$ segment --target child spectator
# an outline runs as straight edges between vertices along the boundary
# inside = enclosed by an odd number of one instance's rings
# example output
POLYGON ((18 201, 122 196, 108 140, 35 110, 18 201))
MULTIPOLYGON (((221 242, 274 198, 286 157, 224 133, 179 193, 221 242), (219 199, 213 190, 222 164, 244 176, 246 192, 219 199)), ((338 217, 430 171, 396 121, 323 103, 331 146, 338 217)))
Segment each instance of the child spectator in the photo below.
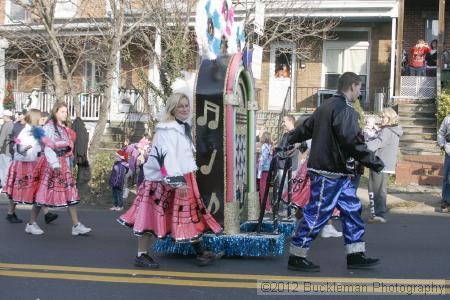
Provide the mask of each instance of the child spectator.
POLYGON ((366 119, 366 124, 363 130, 364 140, 367 142, 374 139, 378 137, 379 131, 380 130, 378 126, 376 124, 376 118, 373 116, 368 116, 366 119))
POLYGON ((112 210, 119 211, 123 210, 123 203, 124 189, 126 189, 125 182, 126 177, 129 171, 129 168, 127 163, 128 159, 128 154, 122 150, 118 150, 115 154, 115 158, 116 160, 113 166, 111 174, 109 181, 109 184, 112 189, 113 201, 113 206, 109 209, 112 210))
POLYGON ((385 108, 382 113, 382 129, 378 138, 372 140, 367 143, 368 149, 374 151, 379 158, 384 162, 385 167, 380 173, 370 170, 368 187, 369 195, 369 199, 371 207, 372 218, 367 222, 372 223, 386 223, 385 215, 387 210, 386 204, 387 192, 387 183, 389 174, 395 174, 397 155, 399 140, 403 133, 402 129, 398 124, 398 114, 391 108, 385 108))
MULTIPOLYGON (((260 200, 262 204, 264 197, 264 195, 267 184, 267 180, 269 172, 270 165, 272 160, 272 145, 270 133, 266 131, 262 135, 260 143, 262 144, 261 149, 261 153, 259 157, 258 164, 258 170, 257 177, 260 181, 260 200)), ((271 211, 270 202, 271 201, 267 201, 265 209, 267 211, 271 211)))
POLYGON ((138 148, 138 155, 136 161, 136 180, 137 188, 144 180, 144 176, 143 167, 148 158, 149 153, 151 149, 151 143, 150 145, 151 140, 146 140, 146 143, 142 143, 140 142, 137 144, 138 148))

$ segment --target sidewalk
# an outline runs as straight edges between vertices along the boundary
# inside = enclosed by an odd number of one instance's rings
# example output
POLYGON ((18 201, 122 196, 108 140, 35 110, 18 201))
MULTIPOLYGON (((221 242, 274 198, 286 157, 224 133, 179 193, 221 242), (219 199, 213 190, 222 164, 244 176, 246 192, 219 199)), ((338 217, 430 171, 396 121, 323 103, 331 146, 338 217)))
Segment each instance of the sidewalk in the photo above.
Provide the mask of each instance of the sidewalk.
MULTIPOLYGON (((436 213, 443 214, 440 211, 440 204, 441 200, 440 193, 440 189, 436 187, 422 186, 417 186, 397 187, 388 187, 388 193, 387 204, 391 212, 409 214, 432 214, 436 213)), ((368 207, 369 203, 368 190, 365 188, 358 188, 357 194, 363 204, 364 207, 368 207)))

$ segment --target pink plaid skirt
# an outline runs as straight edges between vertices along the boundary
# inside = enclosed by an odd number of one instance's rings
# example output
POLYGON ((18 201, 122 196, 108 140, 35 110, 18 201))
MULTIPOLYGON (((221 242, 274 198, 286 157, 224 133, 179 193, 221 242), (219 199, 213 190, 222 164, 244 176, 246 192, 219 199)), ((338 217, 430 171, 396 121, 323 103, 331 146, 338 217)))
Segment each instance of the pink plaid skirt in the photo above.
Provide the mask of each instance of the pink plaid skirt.
POLYGON ((186 196, 180 195, 179 191, 160 181, 151 181, 145 180, 140 186, 135 199, 132 205, 128 211, 118 218, 118 222, 133 228, 134 234, 139 236, 145 233, 151 233, 159 238, 163 238, 169 234, 177 241, 193 241, 199 238, 206 231, 211 230, 215 233, 219 233, 223 230, 206 208, 200 196, 197 185, 194 173, 189 173, 184 176, 186 180, 188 188, 186 196))
POLYGON ((65 157, 57 157, 61 168, 59 176, 48 163, 44 156, 41 156, 36 167, 40 173, 40 179, 36 195, 36 203, 39 205, 51 207, 65 207, 79 203, 79 196, 72 174, 65 157))
POLYGON ((39 171, 36 167, 38 162, 25 162, 13 160, 13 161, 9 169, 5 187, 4 188, 4 192, 16 203, 33 204, 35 200, 35 196, 39 182, 39 171))

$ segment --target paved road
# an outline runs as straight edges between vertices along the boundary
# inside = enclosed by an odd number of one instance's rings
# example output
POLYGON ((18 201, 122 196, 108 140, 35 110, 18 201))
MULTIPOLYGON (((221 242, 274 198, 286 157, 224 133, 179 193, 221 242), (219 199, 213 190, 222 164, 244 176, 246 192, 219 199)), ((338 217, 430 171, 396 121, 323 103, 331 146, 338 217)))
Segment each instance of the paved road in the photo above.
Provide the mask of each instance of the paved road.
MULTIPOLYGON (((345 257, 342 239, 317 239, 313 245, 310 258, 321 266, 321 272, 314 274, 298 273, 286 270, 287 256, 271 258, 226 258, 207 268, 195 267, 193 257, 155 254, 155 258, 161 263, 161 269, 157 271, 144 271, 134 268, 132 264, 136 248, 136 240, 128 229, 114 222, 118 213, 107 210, 80 206, 80 220, 95 230, 89 237, 71 237, 69 217, 65 210, 58 211, 60 218, 53 224, 45 225, 42 219, 38 221, 45 233, 42 237, 24 234, 24 224, 10 224, 5 220, 6 204, 0 204, 0 299, 65 299, 173 299, 177 297, 185 299, 204 299, 211 297, 215 299, 258 299, 256 280, 271 278, 293 282, 322 282, 363 285, 375 282, 413 284, 437 282, 447 279, 446 293, 450 295, 450 261, 449 257, 450 241, 450 214, 418 215, 391 214, 388 224, 376 225, 367 225, 366 240, 369 255, 381 258, 382 264, 373 270, 349 271, 345 268, 345 257)), ((17 214, 25 220, 30 211, 20 209, 17 214)), ((385 295, 377 296, 371 295, 364 299, 385 299, 385 295)), ((330 296, 317 296, 312 299, 330 299, 330 296)), ((450 299, 450 297, 434 296, 430 299, 450 299)), ((387 299, 403 298, 407 296, 392 296, 387 299)), ((297 291, 297 286, 291 285, 289 289, 297 291)), ((349 299, 345 296, 334 297, 338 299, 349 299)), ((269 298, 284 298, 287 296, 273 296, 269 298)))

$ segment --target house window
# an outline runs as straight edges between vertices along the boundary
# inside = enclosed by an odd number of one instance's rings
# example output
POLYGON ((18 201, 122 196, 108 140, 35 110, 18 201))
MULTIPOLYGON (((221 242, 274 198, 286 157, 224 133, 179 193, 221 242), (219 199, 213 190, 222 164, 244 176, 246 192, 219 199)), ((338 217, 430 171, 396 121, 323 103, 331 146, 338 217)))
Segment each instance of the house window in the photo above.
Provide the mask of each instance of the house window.
POLYGON ((18 64, 16 63, 7 63, 5 66, 5 79, 6 85, 11 85, 13 86, 13 90, 17 90, 18 88, 18 64))
MULTIPOLYGON (((8 16, 11 23, 12 22, 23 22, 27 20, 28 18, 28 14, 25 8, 22 6, 18 4, 18 0, 10 0, 6 2, 6 8, 7 8, 9 4, 9 10, 8 9, 5 11, 9 11, 8 16)), ((19 0, 20 2, 24 4, 30 4, 31 0, 19 0)))
POLYGON ((55 9, 55 17, 58 18, 71 18, 76 16, 78 4, 77 6, 77 0, 57 0, 56 6, 55 9))
POLYGON ((362 81, 361 94, 361 104, 364 109, 369 109, 369 102, 367 98, 368 86, 368 78, 369 46, 368 42, 349 43, 347 42, 326 42, 324 45, 324 88, 331 90, 336 90, 339 76, 346 72, 353 72, 359 75, 362 81))
POLYGON ((92 61, 87 61, 85 67, 85 89, 88 91, 94 91, 98 90, 100 84, 103 78, 103 70, 99 67, 97 63, 92 61))
POLYGON ((426 21, 425 37, 427 43, 431 43, 431 41, 438 38, 438 20, 428 19, 426 21))

